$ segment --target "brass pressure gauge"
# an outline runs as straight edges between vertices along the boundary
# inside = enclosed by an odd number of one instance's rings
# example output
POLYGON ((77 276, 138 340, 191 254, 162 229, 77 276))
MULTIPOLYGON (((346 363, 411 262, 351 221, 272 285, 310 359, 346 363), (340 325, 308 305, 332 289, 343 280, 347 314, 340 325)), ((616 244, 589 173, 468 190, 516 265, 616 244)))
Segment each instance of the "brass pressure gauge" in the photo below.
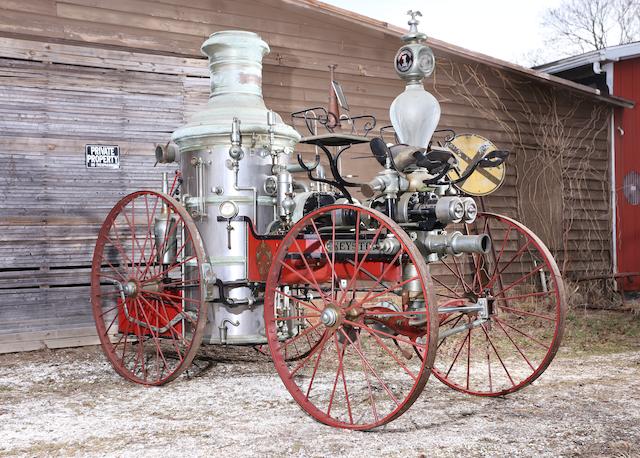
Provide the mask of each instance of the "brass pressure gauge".
POLYGON ((221 203, 219 207, 219 212, 222 217, 229 220, 236 217, 239 213, 239 209, 237 205, 232 201, 227 200, 221 203))

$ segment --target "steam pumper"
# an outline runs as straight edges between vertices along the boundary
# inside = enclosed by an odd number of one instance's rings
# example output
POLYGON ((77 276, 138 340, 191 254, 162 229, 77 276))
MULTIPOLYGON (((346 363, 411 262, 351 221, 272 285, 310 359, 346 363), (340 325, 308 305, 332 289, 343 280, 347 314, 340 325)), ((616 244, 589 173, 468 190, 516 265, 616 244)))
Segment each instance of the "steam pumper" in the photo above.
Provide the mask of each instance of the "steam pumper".
POLYGON ((209 105, 173 133, 170 143, 156 147, 156 162, 178 166, 174 176, 163 175, 163 191, 141 190, 124 197, 108 214, 97 239, 92 271, 92 304, 98 333, 105 353, 117 372, 133 382, 156 386, 171 381, 190 367, 202 344, 254 346, 271 357, 287 390, 308 414, 327 425, 352 429, 371 429, 391 421, 406 411, 424 388, 430 373, 457 391, 486 396, 504 395, 530 384, 546 369, 558 349, 564 325, 565 303, 562 278, 547 248, 530 230, 509 217, 483 211, 484 196, 497 189, 505 179, 507 153, 482 136, 438 128, 441 107, 422 81, 434 71, 435 57, 418 28, 418 12, 410 12, 409 28, 395 57, 395 70, 407 87, 390 105, 391 126, 378 127, 372 115, 351 115, 344 93, 331 68, 330 106, 306 108, 291 115, 291 125, 266 107, 262 96, 262 59, 270 49, 258 35, 240 30, 213 33, 202 46, 211 74, 209 105), (367 146, 379 172, 368 182, 358 183, 342 173, 341 154, 359 144, 367 146), (316 152, 311 162, 298 153, 302 145, 316 152))

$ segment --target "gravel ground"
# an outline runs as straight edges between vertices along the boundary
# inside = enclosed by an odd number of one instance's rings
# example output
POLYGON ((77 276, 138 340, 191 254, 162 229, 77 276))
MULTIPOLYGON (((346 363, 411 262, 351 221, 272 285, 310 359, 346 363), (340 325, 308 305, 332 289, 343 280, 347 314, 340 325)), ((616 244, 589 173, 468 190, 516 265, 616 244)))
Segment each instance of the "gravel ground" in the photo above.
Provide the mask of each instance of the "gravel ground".
POLYGON ((562 350, 545 374, 533 385, 506 398, 488 399, 470 397, 453 391, 432 378, 419 400, 401 418, 374 432, 338 431, 315 422, 301 411, 285 390, 268 359, 248 349, 219 348, 198 364, 209 366, 199 374, 181 378, 163 388, 147 388, 128 383, 116 375, 97 346, 80 349, 49 351, 0 356, 0 456, 219 456, 453 456, 640 456, 640 351, 598 355, 578 354, 562 350))

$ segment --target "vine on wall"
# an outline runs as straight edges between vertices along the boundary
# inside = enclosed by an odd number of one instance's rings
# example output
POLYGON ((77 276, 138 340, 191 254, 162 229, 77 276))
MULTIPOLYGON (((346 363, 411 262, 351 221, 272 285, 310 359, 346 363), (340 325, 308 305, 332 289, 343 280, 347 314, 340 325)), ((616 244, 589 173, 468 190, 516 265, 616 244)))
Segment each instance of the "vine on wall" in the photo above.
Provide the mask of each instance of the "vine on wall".
POLYGON ((608 128, 611 112, 608 106, 553 87, 536 84, 499 69, 473 64, 462 63, 439 57, 433 81, 433 89, 442 104, 462 100, 482 118, 495 124, 495 129, 504 133, 510 144, 500 146, 510 148, 512 153, 508 166, 515 178, 517 218, 530 226, 551 249, 565 279, 572 282, 569 293, 574 304, 609 305, 614 301, 612 282, 574 282, 582 277, 604 276, 611 273, 611 230, 608 146, 608 128))

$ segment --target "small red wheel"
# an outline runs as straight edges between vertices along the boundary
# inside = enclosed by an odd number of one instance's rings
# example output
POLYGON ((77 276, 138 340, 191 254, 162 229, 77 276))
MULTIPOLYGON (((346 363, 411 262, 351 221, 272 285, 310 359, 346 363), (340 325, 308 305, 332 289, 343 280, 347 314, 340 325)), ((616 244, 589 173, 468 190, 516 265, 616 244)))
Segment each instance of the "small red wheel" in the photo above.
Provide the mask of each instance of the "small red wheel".
POLYGON ((202 243, 194 223, 184 208, 168 195, 152 191, 139 191, 128 195, 119 201, 109 213, 99 232, 92 264, 91 302, 98 335, 104 352, 117 372, 130 381, 147 385, 161 385, 174 379, 190 365, 201 343, 207 318, 207 307, 204 282, 202 278, 204 254, 202 243))
POLYGON ((563 335, 566 310, 564 286, 559 270, 550 252, 536 235, 523 225, 507 217, 487 212, 479 215, 475 223, 466 227, 467 234, 489 234, 493 245, 487 254, 466 254, 458 257, 449 256, 430 266, 440 310, 484 303, 489 314, 483 322, 481 312, 465 312, 439 313, 439 336, 444 338, 439 342, 437 355, 433 370, 435 376, 450 387, 465 393, 482 396, 498 396, 513 392, 530 384, 542 374, 555 356, 563 335), (454 328, 462 329, 462 332, 450 334, 454 328))
POLYGON ((299 220, 287 234, 276 252, 267 279, 265 298, 265 321, 270 352, 281 379, 298 404, 316 420, 335 427, 364 430, 382 425, 398 417, 410 407, 420 394, 429 376, 435 353, 437 321, 430 279, 425 262, 407 234, 392 220, 377 211, 350 205, 331 205, 312 212, 299 220), (424 360, 415 356, 415 349, 426 355, 424 360))

